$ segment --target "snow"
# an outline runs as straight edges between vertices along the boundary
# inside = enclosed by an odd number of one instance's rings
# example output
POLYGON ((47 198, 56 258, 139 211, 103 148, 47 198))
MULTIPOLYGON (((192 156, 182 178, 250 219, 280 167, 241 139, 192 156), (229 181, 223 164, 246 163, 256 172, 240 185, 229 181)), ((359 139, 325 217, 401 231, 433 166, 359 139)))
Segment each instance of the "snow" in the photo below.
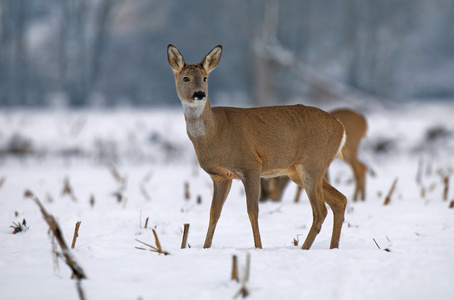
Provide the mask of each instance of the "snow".
MULTIPOLYGON (((451 177, 447 201, 442 200, 443 188, 440 172, 452 172, 454 147, 454 106, 450 104, 434 105, 367 113, 369 131, 360 155, 377 174, 367 179, 367 198, 365 202, 349 202, 342 233, 339 249, 329 250, 332 222, 331 210, 310 251, 300 249, 312 222, 311 209, 306 196, 298 203, 291 202, 297 187, 289 185, 281 203, 260 203, 259 225, 264 249, 253 249, 253 237, 246 211, 245 196, 240 182, 234 182, 217 227, 212 248, 202 249, 207 228, 212 190, 210 177, 195 165, 195 156, 188 138, 181 109, 92 111, 38 111, 16 110, 0 112, 0 149, 6 149, 14 135, 30 142, 32 154, 16 157, 9 155, 0 156, 0 179, 5 179, 0 191, 0 299, 79 299, 75 280, 70 278, 71 271, 61 259, 55 264, 47 226, 36 204, 24 195, 25 190, 32 191, 59 223, 67 243, 71 243, 76 221, 82 221, 73 254, 89 277, 80 284, 86 299, 232 299, 237 293, 242 284, 230 280, 233 254, 238 256, 241 276, 248 252, 251 257, 250 279, 246 284, 251 299, 452 299, 454 295, 454 210, 448 207, 454 196, 451 177), (135 239, 154 245, 154 238, 151 228, 155 228, 164 250, 171 253, 167 256, 135 248, 144 246, 135 239), (428 145, 424 138, 427 130, 435 126, 442 126, 452 135, 428 145), (385 138, 397 141, 390 153, 374 153, 374 143, 385 138), (190 223, 188 242, 191 248, 180 249, 184 223, 190 223), (28 231, 12 234, 11 224, 27 221, 28 231), (398 182, 389 205, 383 206, 384 199, 396 177, 398 182), (77 200, 61 194, 66 177, 77 200), (124 187, 111 175, 111 161, 126 182, 124 187), (419 166, 424 166, 420 186, 416 181, 419 166), (112 193, 122 191, 123 201, 119 203, 112 193), (190 200, 184 199, 186 181, 189 185, 190 200), (426 195, 421 196, 421 185, 425 187, 426 195), (94 206, 89 205, 91 196, 96 200, 94 206), (299 248, 293 245, 293 239, 299 240, 299 248), (144 188, 149 195, 149 200, 143 193, 144 188), (148 217, 148 228, 143 227, 148 217)), ((350 199, 353 192, 350 169, 343 161, 335 160, 330 171, 334 185, 350 199)))

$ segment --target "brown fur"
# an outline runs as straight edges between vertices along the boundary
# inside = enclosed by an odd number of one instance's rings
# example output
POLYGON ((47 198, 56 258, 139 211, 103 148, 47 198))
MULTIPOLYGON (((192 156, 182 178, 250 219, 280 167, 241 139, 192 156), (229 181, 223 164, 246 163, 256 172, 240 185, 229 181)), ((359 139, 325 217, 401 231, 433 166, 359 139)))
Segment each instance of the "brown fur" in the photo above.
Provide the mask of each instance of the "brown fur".
MULTIPOLYGON (((356 201, 360 195, 361 200, 365 200, 365 185, 367 166, 358 159, 358 151, 361 140, 365 137, 367 130, 367 123, 365 118, 356 112, 348 109, 339 109, 334 111, 330 112, 332 116, 339 120, 344 126, 347 137, 346 143, 345 144, 341 151, 342 158, 352 169, 354 176, 356 185, 353 199, 356 201)), ((283 177, 277 177, 270 179, 262 179, 261 181, 262 189, 261 200, 266 200, 269 198, 275 201, 280 201, 282 197, 285 187, 290 179, 283 177)), ((295 202, 299 201, 301 191, 301 187, 299 187, 295 197, 295 202)))

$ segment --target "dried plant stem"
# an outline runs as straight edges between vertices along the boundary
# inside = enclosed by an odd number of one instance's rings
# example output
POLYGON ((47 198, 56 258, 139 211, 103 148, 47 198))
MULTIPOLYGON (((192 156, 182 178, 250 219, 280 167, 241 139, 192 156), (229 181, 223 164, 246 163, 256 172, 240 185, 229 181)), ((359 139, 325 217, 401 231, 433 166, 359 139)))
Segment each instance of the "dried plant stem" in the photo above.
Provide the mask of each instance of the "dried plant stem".
POLYGON ((247 253, 246 260, 246 264, 244 277, 244 281, 245 283, 249 281, 250 271, 250 253, 247 253))
POLYGON ((297 235, 296 238, 293 239, 293 242, 294 246, 298 246, 299 242, 299 235, 297 235))
POLYGON ((393 183, 385 199, 384 204, 384 205, 388 205, 390 203, 391 197, 395 189, 398 179, 399 178, 396 178, 393 183))
POLYGON ((146 229, 148 225, 149 217, 146 218, 144 229, 145 228, 146 229))
MULTIPOLYGON (((373 240, 378 248, 378 249, 382 250, 381 249, 376 240, 374 238, 373 240)), ((391 252, 392 251, 388 248, 384 248, 386 249, 382 249, 387 252, 391 252)), ((387 238, 390 243, 388 236, 387 238)))
MULTIPOLYGON (((155 239, 155 241, 156 247, 141 241, 137 239, 135 240, 151 248, 150 251, 155 252, 160 254, 169 255, 170 253, 166 251, 163 251, 157 235, 155 229, 152 229, 155 239)), ((144 250, 145 249, 141 248, 135 247, 138 249, 144 250)))
POLYGON ((237 256, 235 255, 233 255, 232 260, 232 269, 231 280, 239 281, 238 273, 238 269, 237 256))
POLYGON ((72 255, 65 241, 61 230, 53 215, 49 214, 44 207, 37 197, 30 191, 26 191, 24 196, 31 198, 38 205, 40 209, 44 219, 49 226, 50 230, 53 234, 56 239, 62 250, 62 255, 64 258, 66 263, 71 269, 73 273, 73 277, 77 278, 78 280, 87 278, 82 268, 78 264, 72 255))
POLYGON ((62 196, 66 195, 70 195, 69 196, 73 202, 77 202, 77 198, 75 196, 73 192, 73 189, 70 184, 69 180, 70 179, 66 177, 64 180, 64 186, 61 193, 62 196))
POLYGON ((85 296, 84 292, 82 288, 80 280, 78 280, 76 284, 76 287, 78 292, 79 298, 80 300, 84 300, 86 299, 85 296))
POLYGON ((157 247, 159 251, 159 253, 162 253, 162 248, 156 232, 155 229, 152 229, 153 234, 155 238, 155 242, 157 247))
POLYGON ((449 182, 449 175, 443 177, 444 188, 443 195, 443 199, 445 202, 448 198, 449 182))
POLYGON ((187 240, 189 229, 190 224, 186 223, 185 225, 184 223, 183 239, 182 240, 181 249, 182 249, 186 248, 187 240))
POLYGON ((25 217, 22 222, 23 223, 18 222, 18 223, 13 222, 13 225, 15 226, 9 226, 14 229, 13 234, 17 234, 16 233, 28 230, 29 227, 26 226, 26 222, 25 217))
POLYGON ((93 194, 91 194, 89 201, 91 207, 94 207, 95 203, 95 198, 93 194))
POLYGON ((184 187, 184 197, 187 201, 188 200, 190 199, 189 184, 188 182, 185 182, 184 187))
POLYGON ((244 298, 245 298, 249 295, 249 291, 246 286, 246 284, 249 280, 250 272, 250 253, 247 253, 246 260, 246 264, 244 269, 244 273, 241 282, 241 287, 234 297, 235 298, 239 298, 237 297, 242 296, 244 298))
POLYGON ((373 240, 378 248, 379 249, 381 249, 379 245, 378 244, 374 238, 373 240))
POLYGON ((79 235, 78 233, 81 222, 82 221, 78 221, 77 223, 76 221, 75 229, 72 242, 71 247, 71 249, 74 249, 75 247, 76 242, 77 238, 79 235))

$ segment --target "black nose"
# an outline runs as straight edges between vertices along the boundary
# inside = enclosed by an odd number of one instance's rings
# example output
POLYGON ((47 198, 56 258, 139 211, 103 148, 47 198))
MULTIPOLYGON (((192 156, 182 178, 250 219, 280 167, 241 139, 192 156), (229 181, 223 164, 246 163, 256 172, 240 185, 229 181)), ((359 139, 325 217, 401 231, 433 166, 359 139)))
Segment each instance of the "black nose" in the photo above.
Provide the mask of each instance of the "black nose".
POLYGON ((193 95, 193 99, 196 100, 201 100, 205 99, 206 96, 204 92, 200 91, 196 92, 193 95))

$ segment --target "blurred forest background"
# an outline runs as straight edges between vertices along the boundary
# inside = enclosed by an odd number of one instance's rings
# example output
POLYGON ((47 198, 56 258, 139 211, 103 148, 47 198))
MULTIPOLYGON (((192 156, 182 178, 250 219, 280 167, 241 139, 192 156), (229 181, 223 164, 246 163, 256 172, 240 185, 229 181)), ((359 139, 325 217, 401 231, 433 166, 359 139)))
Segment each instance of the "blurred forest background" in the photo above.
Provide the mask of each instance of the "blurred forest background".
POLYGON ((454 0, 266 0, 205 0, 195 1, 173 0, 0 0, 0 106, 87 106, 98 107, 122 105, 145 106, 155 105, 164 106, 180 105, 175 90, 172 73, 167 63, 166 48, 169 43, 175 44, 189 62, 197 62, 217 44, 222 44, 224 48, 222 60, 210 83, 211 98, 215 104, 252 106, 291 103, 328 103, 339 100, 357 105, 375 101, 389 103, 439 99, 450 101, 454 100, 454 0))

